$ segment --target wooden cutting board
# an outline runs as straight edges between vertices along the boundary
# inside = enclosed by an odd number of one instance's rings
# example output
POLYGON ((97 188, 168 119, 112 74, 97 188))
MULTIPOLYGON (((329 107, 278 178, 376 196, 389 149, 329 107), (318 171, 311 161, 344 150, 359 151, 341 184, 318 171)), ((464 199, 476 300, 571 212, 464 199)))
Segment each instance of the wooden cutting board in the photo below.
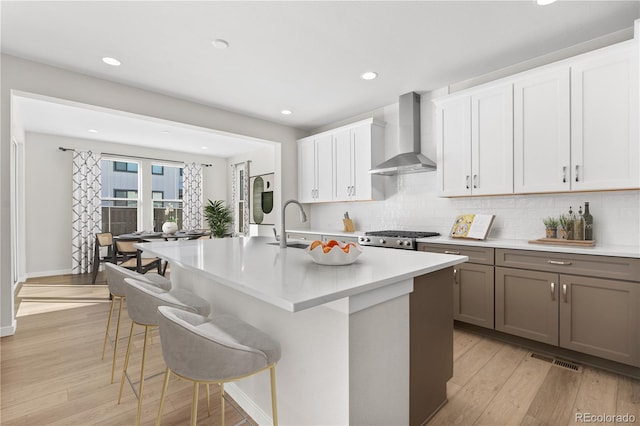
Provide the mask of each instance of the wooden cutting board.
POLYGON ((530 240, 527 242, 534 244, 539 244, 562 245, 583 247, 590 247, 595 246, 595 240, 570 240, 554 238, 540 238, 535 240, 530 240))

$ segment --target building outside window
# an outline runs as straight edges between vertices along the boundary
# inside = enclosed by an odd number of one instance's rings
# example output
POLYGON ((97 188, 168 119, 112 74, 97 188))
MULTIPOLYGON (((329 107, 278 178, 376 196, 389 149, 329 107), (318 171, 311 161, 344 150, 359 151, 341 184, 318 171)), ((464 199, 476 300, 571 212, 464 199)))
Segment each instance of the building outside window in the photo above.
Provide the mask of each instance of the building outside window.
POLYGON ((140 205, 139 194, 139 184, 138 163, 103 159, 102 164, 102 231, 118 235, 138 231, 138 210, 140 205))
POLYGON ((154 231, 162 231, 162 225, 165 221, 165 209, 171 204, 173 207, 178 229, 182 229, 183 212, 183 198, 182 194, 183 190, 182 167, 166 165, 152 164, 151 168, 152 174, 152 186, 151 190, 153 202, 153 223, 154 231), (162 173, 155 173, 154 170, 158 172, 161 168, 162 173))

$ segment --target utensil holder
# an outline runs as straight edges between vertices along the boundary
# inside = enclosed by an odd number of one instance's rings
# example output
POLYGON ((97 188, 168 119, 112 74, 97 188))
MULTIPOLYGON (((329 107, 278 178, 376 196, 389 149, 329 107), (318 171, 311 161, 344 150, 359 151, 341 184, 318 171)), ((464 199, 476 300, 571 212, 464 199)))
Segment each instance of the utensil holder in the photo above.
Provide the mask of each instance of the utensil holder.
POLYGON ((352 219, 343 219, 344 228, 344 232, 355 232, 355 229, 354 224, 352 219))

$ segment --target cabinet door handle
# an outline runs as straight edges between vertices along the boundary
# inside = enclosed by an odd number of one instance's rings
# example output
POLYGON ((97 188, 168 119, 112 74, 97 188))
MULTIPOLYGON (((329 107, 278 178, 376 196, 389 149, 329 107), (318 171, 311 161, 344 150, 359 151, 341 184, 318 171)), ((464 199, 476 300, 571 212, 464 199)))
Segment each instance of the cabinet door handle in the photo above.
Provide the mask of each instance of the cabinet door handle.
POLYGON ((477 189, 479 185, 478 182, 478 175, 476 174, 474 174, 473 179, 473 188, 476 189, 477 189))
POLYGON ((562 285, 562 290, 563 302, 566 303, 568 302, 567 295, 567 285, 565 284, 562 285))
POLYGON ((567 168, 568 167, 564 166, 562 168, 562 182, 565 183, 567 182, 566 176, 567 168))
POLYGON ((355 186, 351 186, 352 190, 352 194, 350 195, 355 196, 356 194, 355 186))
POLYGON ((466 183, 466 189, 469 189, 470 187, 470 175, 466 175, 465 181, 466 183))
POLYGON ((551 281, 550 286, 551 299, 552 301, 556 300, 555 297, 555 283, 551 281))
POLYGON ((575 181, 578 182, 579 180, 579 165, 576 165, 575 168, 575 181))
POLYGON ((460 255, 460 252, 458 251, 450 251, 446 250, 445 249, 444 254, 459 255, 460 255))
POLYGON ((457 286, 458 282, 457 273, 457 269, 454 269, 453 272, 454 282, 457 286))
POLYGON ((548 260, 548 263, 554 265, 563 265, 561 266, 571 265, 572 263, 573 262, 566 261, 562 261, 548 260))

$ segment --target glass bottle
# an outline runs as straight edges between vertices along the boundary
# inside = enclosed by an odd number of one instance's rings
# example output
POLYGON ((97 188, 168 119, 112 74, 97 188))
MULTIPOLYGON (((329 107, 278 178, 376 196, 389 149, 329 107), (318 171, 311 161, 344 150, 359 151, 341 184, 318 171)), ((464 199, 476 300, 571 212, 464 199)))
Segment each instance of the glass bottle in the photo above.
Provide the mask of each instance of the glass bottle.
POLYGON ((584 221, 585 226, 584 237, 585 240, 593 240, 593 218, 589 211, 589 202, 585 202, 584 221))
POLYGON ((567 223, 567 227, 566 232, 567 236, 567 240, 573 240, 574 238, 574 226, 575 216, 572 210, 572 208, 570 205, 569 211, 569 215, 567 223))
POLYGON ((584 240, 584 220, 582 212, 582 206, 579 207, 578 215, 575 217, 574 222, 574 240, 584 240))

